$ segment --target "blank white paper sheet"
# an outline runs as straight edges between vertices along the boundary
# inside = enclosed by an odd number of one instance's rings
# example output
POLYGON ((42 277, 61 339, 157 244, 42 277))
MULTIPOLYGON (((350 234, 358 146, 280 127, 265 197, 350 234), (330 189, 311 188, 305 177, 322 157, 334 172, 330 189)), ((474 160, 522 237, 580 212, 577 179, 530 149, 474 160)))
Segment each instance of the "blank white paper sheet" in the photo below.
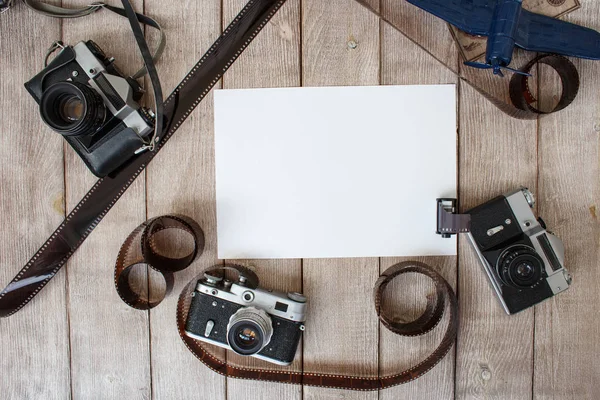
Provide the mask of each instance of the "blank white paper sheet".
POLYGON ((339 87, 215 90, 215 136, 218 255, 220 259, 316 258, 445 255, 456 255, 456 238, 444 239, 436 234, 436 198, 456 197, 457 157, 456 94, 454 85, 339 87))

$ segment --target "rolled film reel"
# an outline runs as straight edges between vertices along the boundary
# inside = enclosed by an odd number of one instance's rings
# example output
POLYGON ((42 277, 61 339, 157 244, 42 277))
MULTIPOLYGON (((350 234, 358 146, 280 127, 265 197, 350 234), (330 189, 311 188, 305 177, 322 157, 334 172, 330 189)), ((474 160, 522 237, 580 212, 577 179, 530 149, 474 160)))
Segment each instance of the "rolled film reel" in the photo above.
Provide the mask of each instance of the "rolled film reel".
POLYGON ((202 254, 205 242, 203 231, 195 221, 188 217, 180 215, 165 215, 148 220, 136 228, 127 238, 121 247, 116 261, 114 275, 115 288, 121 299, 130 306, 137 309, 144 310, 156 307, 172 290, 174 282, 174 273, 185 269, 198 257, 202 254), (156 237, 161 234, 173 230, 182 231, 191 237, 193 245, 187 254, 180 256, 175 254, 168 255, 158 249, 156 237), (142 290, 131 283, 131 274, 137 266, 147 266, 157 272, 164 279, 165 287, 164 293, 155 300, 151 295, 149 287, 142 290))

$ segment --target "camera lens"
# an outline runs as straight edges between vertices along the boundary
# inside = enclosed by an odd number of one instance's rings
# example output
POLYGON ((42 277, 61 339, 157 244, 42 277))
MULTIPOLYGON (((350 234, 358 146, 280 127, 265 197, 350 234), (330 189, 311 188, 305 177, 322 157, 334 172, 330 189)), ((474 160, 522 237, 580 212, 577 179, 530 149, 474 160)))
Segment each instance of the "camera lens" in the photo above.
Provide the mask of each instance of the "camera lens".
POLYGON ((253 348, 262 340, 261 336, 260 331, 255 328, 252 324, 242 324, 237 327, 233 333, 234 340, 237 346, 245 350, 249 350, 253 348))
POLYGON ((62 82, 50 86, 42 95, 40 103, 40 113, 42 118, 46 124, 59 133, 66 136, 74 136, 93 133, 101 126, 105 119, 106 115, 106 108, 100 95, 90 87, 79 83, 69 82, 62 82))
POLYGON ((59 100, 58 111, 59 116, 65 121, 73 122, 78 121, 83 117, 84 113, 84 103, 79 97, 75 96, 66 95, 59 100))
POLYGON ((227 337, 228 343, 232 350, 238 354, 247 356, 255 354, 262 350, 269 342, 273 332, 271 320, 266 312, 252 307, 247 307, 239 310, 231 316, 227 329, 227 337))
POLYGON ((540 256, 530 247, 522 245, 518 245, 506 249, 499 258, 498 263, 498 273, 505 284, 521 289, 525 288, 529 288, 535 285, 543 276, 544 263, 540 256))
POLYGON ((515 271, 515 272, 520 278, 525 279, 529 278, 534 275, 535 268, 529 263, 525 261, 516 266, 515 271))

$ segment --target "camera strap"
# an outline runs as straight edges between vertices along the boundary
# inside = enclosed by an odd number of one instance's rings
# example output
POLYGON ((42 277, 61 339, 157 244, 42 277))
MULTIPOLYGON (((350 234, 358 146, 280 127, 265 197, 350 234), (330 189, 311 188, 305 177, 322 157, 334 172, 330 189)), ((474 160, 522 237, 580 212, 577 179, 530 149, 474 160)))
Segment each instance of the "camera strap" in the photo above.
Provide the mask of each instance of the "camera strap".
MULTIPOLYGON (((439 324, 448 308, 448 324, 442 339, 437 348, 428 356, 416 365, 397 373, 384 376, 370 377, 296 371, 250 368, 229 364, 209 351, 205 343, 194 339, 186 335, 185 328, 193 293, 200 275, 193 279, 183 290, 178 300, 177 311, 177 326, 180 337, 191 352, 210 369, 226 377, 261 381, 363 391, 370 391, 383 389, 413 381, 428 372, 440 362, 451 349, 456 339, 458 328, 458 304, 456 296, 452 288, 444 278, 430 266, 416 261, 398 263, 384 271, 375 284, 373 292, 375 310, 381 322, 386 328, 400 336, 414 337, 428 333, 439 324), (412 322, 402 322, 403 318, 393 319, 382 304, 384 291, 389 283, 399 276, 406 273, 417 273, 427 277, 433 281, 435 288, 435 296, 427 296, 427 305, 422 315, 412 322)), ((226 265, 226 269, 235 270, 242 276, 248 273, 248 268, 235 265, 226 265)), ((224 266, 216 266, 209 270, 211 274, 222 269, 224 266)))
MULTIPOLYGON (((160 140, 160 132, 163 125, 163 97, 159 78, 154 64, 163 53, 166 41, 166 36, 160 25, 152 18, 135 12, 129 0, 122 0, 123 8, 110 6, 100 2, 93 3, 83 8, 66 8, 31 0, 22 0, 28 7, 38 13, 55 18, 76 18, 86 16, 104 8, 128 19, 137 44, 144 62, 144 66, 131 76, 134 80, 148 74, 152 89, 153 102, 155 107, 155 116, 154 133, 150 139, 144 142, 142 146, 136 151, 136 155, 147 150, 153 150, 155 146, 160 140), (139 23, 150 26, 158 30, 160 34, 159 42, 153 56, 151 54, 139 23)), ((55 42, 48 51, 45 60, 46 66, 49 56, 56 50, 63 47, 62 42, 55 42)))
MULTIPOLYGON (((137 18, 132 17, 133 9, 129 1, 123 1, 123 8, 116 7, 105 4, 101 2, 95 2, 85 7, 79 8, 67 8, 32 0, 22 0, 24 4, 32 10, 46 16, 56 18, 77 18, 86 16, 102 9, 108 10, 129 19, 130 23, 139 22, 156 29, 160 32, 160 37, 156 48, 151 58, 153 62, 157 62, 164 50, 166 42, 166 36, 163 29, 157 21, 150 17, 139 13, 134 13, 137 18), (132 10, 128 11, 129 7, 132 10)), ((131 76, 132 78, 137 79, 145 75, 147 71, 145 66, 131 76)), ((136 41, 140 46, 140 41, 136 36, 136 41)), ((145 59, 145 65, 149 65, 148 64, 145 59)))
POLYGON ((105 5, 102 3, 93 3, 81 8, 68 8, 31 0, 22 0, 24 4, 33 10, 39 13, 50 17, 61 18, 76 18, 85 16, 94 13, 100 9, 105 5))
MULTIPOLYGON (((155 111, 154 132, 151 138, 141 147, 136 152, 136 154, 148 150, 154 150, 155 146, 160 140, 160 134, 163 126, 164 112, 162 89, 156 68, 154 64, 154 60, 139 24, 141 17, 146 17, 135 12, 129 0, 122 0, 123 8, 124 13, 128 20, 144 62, 144 67, 131 77, 134 79, 147 73, 151 83, 152 88, 153 100, 155 107, 155 111)), ((148 22, 154 22, 161 33, 161 40, 158 48, 159 56, 164 47, 164 40, 165 36, 159 25, 153 19, 148 19, 148 22)), ((119 14, 121 9, 106 6, 109 9, 119 14)))
POLYGON ((0 293, 0 317, 7 317, 17 312, 36 296, 39 292, 57 273, 144 169, 224 74, 283 4, 286 0, 250 0, 233 21, 169 96, 163 104, 165 123, 161 130, 161 139, 152 150, 139 154, 131 160, 119 171, 97 181, 54 232, 6 287, 0 293))
POLYGON ((1 14, 7 11, 11 8, 13 4, 13 0, 0 0, 0 14, 1 14))

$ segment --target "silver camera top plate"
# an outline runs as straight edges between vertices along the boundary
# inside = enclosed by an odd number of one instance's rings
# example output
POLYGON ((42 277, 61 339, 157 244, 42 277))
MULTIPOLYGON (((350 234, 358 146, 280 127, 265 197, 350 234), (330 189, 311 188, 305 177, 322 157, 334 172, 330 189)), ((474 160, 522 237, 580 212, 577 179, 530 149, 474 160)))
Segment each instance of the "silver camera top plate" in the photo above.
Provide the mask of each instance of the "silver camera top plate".
POLYGON ((143 138, 153 131, 153 127, 148 124, 142 117, 138 111, 140 108, 139 104, 133 100, 133 92, 131 87, 125 78, 107 73, 103 64, 95 57, 86 44, 82 41, 73 46, 76 58, 76 62, 81 66, 89 78, 88 84, 101 96, 105 105, 114 116, 123 121, 126 126, 133 129, 139 136, 143 138), (109 98, 107 91, 113 92, 122 102, 122 106, 117 108, 114 99, 109 98))
MULTIPOLYGON (((253 289, 234 283, 227 285, 211 286, 199 281, 196 287, 196 291, 222 299, 233 303, 248 307, 252 306, 265 311, 269 314, 288 320, 299 322, 304 322, 306 318, 305 314, 307 305, 306 301, 302 302, 296 300, 305 300, 304 296, 297 293, 292 293, 286 294, 281 292, 269 291, 259 288, 253 289)), ((226 280, 225 283, 230 283, 226 280)))
POLYGON ((533 204, 533 197, 529 191, 525 189, 521 189, 507 194, 505 196, 514 214, 524 234, 529 237, 534 248, 538 255, 543 259, 547 276, 547 282, 555 295, 565 290, 569 287, 571 278, 564 266, 564 246, 561 240, 546 230, 535 216, 532 210, 533 204))

